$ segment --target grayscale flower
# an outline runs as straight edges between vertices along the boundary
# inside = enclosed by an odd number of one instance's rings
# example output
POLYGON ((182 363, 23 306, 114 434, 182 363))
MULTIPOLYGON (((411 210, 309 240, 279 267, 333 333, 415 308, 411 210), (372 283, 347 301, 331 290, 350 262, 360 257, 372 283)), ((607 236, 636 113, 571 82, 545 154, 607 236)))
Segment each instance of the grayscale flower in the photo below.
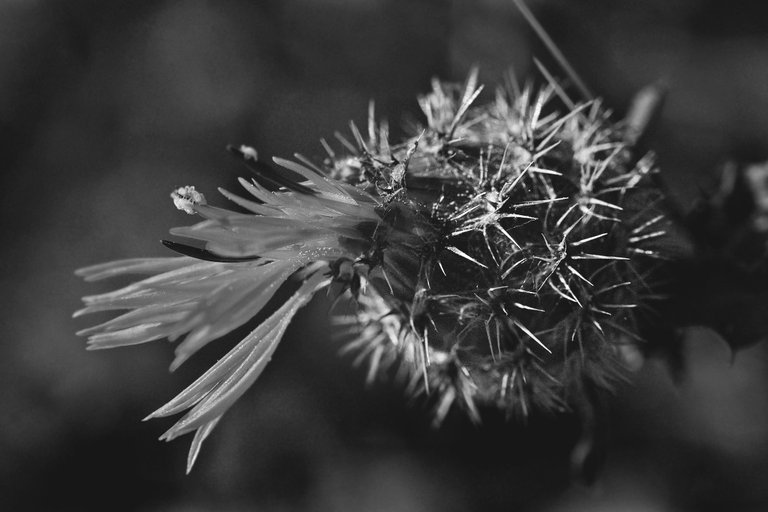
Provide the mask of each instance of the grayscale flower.
POLYGON ((329 156, 317 166, 299 155, 298 162, 274 158, 275 167, 263 163, 251 147, 231 148, 255 174, 254 180, 240 179, 248 198, 221 190, 243 213, 212 206, 191 186, 173 193, 175 206, 204 218, 196 225, 170 230, 177 240, 164 242, 181 257, 124 260, 78 270, 88 281, 126 274, 144 274, 146 278, 114 292, 87 297, 78 315, 105 310, 128 310, 107 323, 81 331, 94 349, 136 344, 164 338, 180 340, 171 368, 178 367, 204 345, 244 324, 263 308, 282 286, 293 287, 293 295, 207 372, 150 417, 186 414, 162 437, 168 440, 195 431, 188 464, 191 469, 201 444, 231 405, 252 385, 270 359, 293 316, 318 290, 332 285, 356 304, 355 313, 335 318, 353 338, 344 348, 368 364, 370 380, 380 375, 400 376, 412 393, 432 396, 437 424, 455 407, 479 421, 482 407, 496 407, 513 416, 565 409, 581 399, 585 386, 609 388, 637 356, 642 318, 654 296, 654 268, 665 259, 665 219, 661 193, 650 178, 656 171, 651 155, 637 155, 623 126, 614 124, 599 101, 575 102, 551 79, 541 87, 510 82, 483 104, 475 70, 463 85, 433 82, 432 92, 418 99, 426 120, 405 142, 390 144, 387 125, 376 120, 371 106, 366 136, 351 124, 352 140, 339 136, 339 150, 322 141, 329 156))

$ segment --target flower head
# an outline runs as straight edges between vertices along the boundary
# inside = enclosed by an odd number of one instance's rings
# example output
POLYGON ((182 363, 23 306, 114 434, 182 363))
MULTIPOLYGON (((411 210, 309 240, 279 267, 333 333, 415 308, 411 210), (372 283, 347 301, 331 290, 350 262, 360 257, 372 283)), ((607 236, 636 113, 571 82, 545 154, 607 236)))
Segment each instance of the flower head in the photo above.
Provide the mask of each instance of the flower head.
POLYGON ((117 318, 80 332, 89 336, 89 348, 103 348, 185 337, 176 347, 174 369, 209 342, 244 324, 265 306, 279 288, 294 281, 294 294, 205 374, 150 417, 187 413, 163 436, 166 440, 195 431, 189 462, 191 468, 201 444, 222 416, 263 371, 293 316, 318 290, 333 284, 357 301, 356 313, 336 319, 356 335, 346 348, 369 363, 369 379, 393 370, 408 382, 408 390, 435 396, 435 420, 439 423, 454 405, 479 420, 481 406, 494 406, 515 415, 566 408, 585 381, 607 388, 620 374, 627 348, 637 343, 637 312, 647 305, 650 272, 665 254, 657 242, 665 236, 663 212, 654 206, 661 196, 648 177, 655 172, 651 156, 639 157, 597 100, 575 105, 556 84, 500 88, 490 102, 477 104, 482 90, 474 70, 464 85, 433 82, 433 91, 418 99, 427 123, 402 143, 390 145, 386 123, 377 123, 371 107, 366 136, 352 123, 352 142, 342 137, 339 151, 322 141, 329 155, 318 167, 300 155, 297 162, 275 158, 276 168, 261 161, 251 147, 229 148, 255 173, 255 180, 240 179, 247 198, 220 189, 243 213, 212 206, 192 187, 182 187, 171 195, 177 207, 204 219, 196 225, 170 230, 180 240, 163 242, 181 257, 123 260, 77 271, 89 281, 122 274, 143 274, 149 276, 120 290, 86 298, 81 314, 105 310, 128 310, 117 318))

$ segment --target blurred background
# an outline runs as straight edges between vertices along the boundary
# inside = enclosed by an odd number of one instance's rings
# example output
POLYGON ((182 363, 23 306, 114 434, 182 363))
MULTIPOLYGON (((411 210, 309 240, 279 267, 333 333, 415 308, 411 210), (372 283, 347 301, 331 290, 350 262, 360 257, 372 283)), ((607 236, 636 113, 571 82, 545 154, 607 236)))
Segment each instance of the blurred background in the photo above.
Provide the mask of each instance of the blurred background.
MULTIPOLYGON (((690 333, 686 347, 687 370, 676 384, 662 363, 651 361, 610 399, 608 458, 595 484, 587 486, 569 479, 568 454, 575 439, 573 426, 546 418, 515 426, 492 417, 479 429, 455 417, 440 431, 431 430, 429 410, 407 404, 396 386, 364 387, 364 369, 354 369, 329 334, 327 301, 315 300, 296 320, 259 383, 229 412, 208 441, 191 476, 183 475, 188 440, 160 444, 155 440, 172 422, 139 420, 180 391, 248 331, 247 327, 209 347, 174 374, 168 373, 173 347, 163 341, 117 351, 87 352, 74 333, 99 319, 70 319, 82 295, 105 291, 120 283, 85 284, 72 275, 75 268, 111 259, 169 254, 159 243, 170 227, 191 222, 168 199, 172 188, 193 183, 215 203, 217 185, 232 189, 244 169, 223 150, 227 143, 254 145, 262 155, 321 157, 318 140, 365 118, 369 98, 391 122, 396 139, 401 120, 418 115, 415 95, 428 90, 430 77, 461 80, 473 64, 480 65, 482 81, 492 86, 510 67, 521 77, 532 73, 532 55, 558 70, 509 0, 133 0, 0 0, 0 167, 3 246, 0 253, 0 510, 280 511, 585 511, 768 510, 768 354, 764 342, 735 355, 704 330, 690 333)), ((669 89, 668 101, 652 143, 674 196, 687 208, 725 160, 759 161, 768 158, 768 34, 761 1, 658 0, 529 0, 529 4, 586 82, 621 117, 638 88, 661 79, 669 89)))

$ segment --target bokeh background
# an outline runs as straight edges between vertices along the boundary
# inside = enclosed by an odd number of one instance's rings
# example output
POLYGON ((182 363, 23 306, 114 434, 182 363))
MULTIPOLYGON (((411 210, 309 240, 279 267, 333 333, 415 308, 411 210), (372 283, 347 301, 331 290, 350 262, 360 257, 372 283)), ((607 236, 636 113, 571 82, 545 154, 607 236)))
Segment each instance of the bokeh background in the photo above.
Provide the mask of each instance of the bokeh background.
MULTIPOLYGON (((482 81, 492 85, 510 67, 521 77, 532 73, 532 55, 557 69, 509 0, 133 0, 0 0, 0 171, 3 244, 0 259, 0 510, 283 511, 581 511, 768 510, 768 352, 762 343, 732 357, 724 345, 704 330, 691 332, 686 345, 687 370, 676 384, 662 362, 651 361, 611 398, 607 461, 596 483, 588 487, 568 478, 568 449, 574 441, 574 426, 543 418, 517 427, 492 417, 479 429, 452 417, 443 430, 433 431, 427 409, 406 404, 399 389, 381 384, 365 390, 364 372, 336 355, 340 344, 329 336, 327 301, 315 300, 294 323, 263 377, 217 427, 191 475, 183 476, 188 442, 159 443, 155 440, 171 423, 139 421, 174 395, 238 340, 245 330, 212 345, 174 374, 167 373, 173 347, 163 341, 118 351, 88 352, 74 333, 96 319, 70 319, 82 295, 104 291, 116 283, 84 284, 73 276, 74 268, 110 259, 168 254, 159 243, 170 227, 191 221, 171 206, 169 191, 193 183, 216 202, 216 186, 232 187, 243 170, 224 150, 225 144, 252 144, 263 155, 322 155, 318 139, 364 119, 369 98, 396 129, 407 116, 418 116, 414 95, 427 90, 431 76, 461 80, 473 64, 480 64, 482 81)), ((621 117, 638 88, 661 79, 670 91, 661 122, 652 141, 675 198, 687 208, 726 160, 758 161, 768 157, 768 32, 763 1, 664 0, 528 0, 532 8, 588 84, 621 117)))

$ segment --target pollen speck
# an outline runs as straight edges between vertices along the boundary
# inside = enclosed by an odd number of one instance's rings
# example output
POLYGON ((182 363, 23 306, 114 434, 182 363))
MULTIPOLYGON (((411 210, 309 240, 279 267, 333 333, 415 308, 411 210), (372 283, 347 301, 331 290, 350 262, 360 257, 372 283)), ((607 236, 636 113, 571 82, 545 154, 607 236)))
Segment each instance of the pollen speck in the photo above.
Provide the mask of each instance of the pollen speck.
POLYGON ((258 154, 256 150, 252 147, 245 145, 241 145, 239 149, 243 154, 245 157, 254 161, 258 161, 258 154))
POLYGON ((190 215, 195 214, 193 206, 200 204, 205 205, 206 201, 204 195, 201 193, 196 191, 194 186, 186 186, 176 189, 171 193, 171 197, 176 208, 190 215))

